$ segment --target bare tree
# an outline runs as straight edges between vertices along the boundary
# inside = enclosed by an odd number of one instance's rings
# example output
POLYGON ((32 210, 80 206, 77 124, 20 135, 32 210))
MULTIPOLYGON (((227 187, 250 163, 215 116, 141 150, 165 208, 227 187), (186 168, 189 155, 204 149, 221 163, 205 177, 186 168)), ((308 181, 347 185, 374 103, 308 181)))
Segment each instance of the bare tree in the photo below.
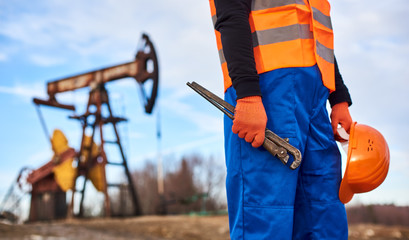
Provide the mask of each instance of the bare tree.
POLYGON ((225 208, 224 186, 225 172, 221 164, 217 164, 214 157, 205 158, 197 154, 185 157, 178 161, 173 159, 167 161, 169 167, 169 162, 174 165, 165 169, 164 178, 164 196, 158 194, 157 167, 152 161, 147 161, 141 170, 137 170, 132 173, 143 214, 160 214, 165 212, 169 214, 184 214, 192 212, 215 211, 225 208))
POLYGON ((157 206, 159 205, 159 199, 157 179, 157 170, 156 165, 149 161, 146 161, 144 167, 140 171, 136 171, 133 173, 133 177, 137 191, 139 200, 140 206, 142 210, 142 214, 147 215, 156 214, 157 210, 157 206))

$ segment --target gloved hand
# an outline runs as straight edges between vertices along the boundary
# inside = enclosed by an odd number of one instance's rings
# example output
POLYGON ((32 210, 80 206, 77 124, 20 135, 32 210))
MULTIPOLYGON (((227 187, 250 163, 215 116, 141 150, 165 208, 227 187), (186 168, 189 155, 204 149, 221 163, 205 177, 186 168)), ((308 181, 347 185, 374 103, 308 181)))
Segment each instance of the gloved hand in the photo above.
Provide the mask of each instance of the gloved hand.
POLYGON ((233 133, 237 133, 240 138, 244 138, 246 142, 252 143, 252 146, 256 148, 261 146, 264 142, 267 119, 266 113, 260 96, 250 96, 237 100, 237 106, 236 104, 232 129, 233 133))
POLYGON ((347 133, 349 133, 352 122, 353 122, 348 108, 348 103, 346 102, 342 102, 333 106, 332 109, 330 117, 333 131, 335 138, 335 140, 340 141, 342 141, 342 139, 339 135, 337 130, 338 126, 338 124, 342 126, 341 127, 345 129, 347 133))

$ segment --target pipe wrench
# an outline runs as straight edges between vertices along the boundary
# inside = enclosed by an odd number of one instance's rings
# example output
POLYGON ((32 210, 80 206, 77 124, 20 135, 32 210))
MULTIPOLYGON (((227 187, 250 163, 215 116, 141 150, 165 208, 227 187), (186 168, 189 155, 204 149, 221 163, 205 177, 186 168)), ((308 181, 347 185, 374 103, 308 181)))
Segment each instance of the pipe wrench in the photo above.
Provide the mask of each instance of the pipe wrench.
MULTIPOLYGON (((263 143, 263 147, 274 156, 275 156, 285 165, 288 163, 289 157, 288 153, 292 155, 294 159, 290 166, 290 169, 295 170, 301 163, 302 157, 300 151, 289 143, 289 138, 284 139, 280 137, 276 134, 270 130, 266 128, 265 133, 265 138, 263 143)), ((189 83, 186 84, 200 95, 207 100, 233 120, 234 118, 234 107, 222 99, 195 82, 189 83)))

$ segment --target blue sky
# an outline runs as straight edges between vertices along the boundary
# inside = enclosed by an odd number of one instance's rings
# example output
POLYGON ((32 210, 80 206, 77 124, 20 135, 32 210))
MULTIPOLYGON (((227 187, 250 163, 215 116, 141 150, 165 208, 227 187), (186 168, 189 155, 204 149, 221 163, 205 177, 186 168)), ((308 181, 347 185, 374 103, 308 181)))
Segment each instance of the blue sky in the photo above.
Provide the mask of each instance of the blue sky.
MULTIPOLYGON (((52 156, 50 145, 44 134, 34 106, 31 101, 33 97, 46 98, 46 82, 52 80, 133 60, 141 33, 146 32, 153 41, 159 58, 160 76, 160 97, 152 115, 144 114, 136 82, 131 78, 107 84, 115 114, 127 117, 129 121, 119 127, 130 167, 134 170, 148 159, 156 159, 158 146, 156 136, 158 112, 162 131, 161 151, 164 159, 174 159, 186 154, 196 153, 220 157, 220 166, 223 167, 223 148, 222 115, 185 85, 189 81, 197 81, 221 97, 222 93, 221 74, 208 5, 208 1, 166 0, 139 1, 129 0, 116 1, 108 0, 71 1, 43 0, 35 1, 19 0, 9 1, 1 0, 0 5, 0 108, 2 115, 0 119, 0 200, 22 166, 38 167, 47 162, 52 156)), ((354 103, 350 110, 354 120, 374 127, 383 133, 390 146, 391 160, 389 175, 383 184, 375 191, 354 197, 354 202, 409 204, 409 145, 406 136, 409 132, 409 96, 407 92, 409 71, 409 31, 407 27, 409 6, 406 0, 393 0, 374 3, 368 0, 337 0, 332 2, 333 25, 335 32, 335 51, 343 77, 350 90, 354 103)), ((78 148, 81 132, 79 122, 67 119, 71 113, 67 111, 41 107, 50 133, 55 127, 63 130, 73 147, 78 148)), ((58 95, 60 102, 76 105, 78 115, 84 110, 88 93, 87 89, 58 95)), ((173 165, 169 160, 164 163, 165 167, 173 165)))

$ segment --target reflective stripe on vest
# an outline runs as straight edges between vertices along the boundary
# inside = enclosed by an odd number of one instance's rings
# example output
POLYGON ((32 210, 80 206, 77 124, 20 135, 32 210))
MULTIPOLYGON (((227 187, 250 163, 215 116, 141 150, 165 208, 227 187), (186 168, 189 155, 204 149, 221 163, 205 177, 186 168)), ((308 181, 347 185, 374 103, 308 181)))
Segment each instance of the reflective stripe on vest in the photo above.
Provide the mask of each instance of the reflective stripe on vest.
MULTIPOLYGON (((253 0, 249 18, 249 22, 252 32, 253 48, 258 74, 280 68, 295 67, 308 67, 317 64, 321 72, 324 85, 333 92, 335 88, 334 57, 333 48, 333 34, 330 16, 330 4, 327 0, 253 0)), ((219 32, 215 30, 217 43, 224 79, 224 84, 225 90, 232 85, 231 80, 228 73, 227 64, 224 57, 220 34, 219 32)), ((214 25, 217 21, 216 10, 213 0, 209 0, 213 23, 214 25)))

